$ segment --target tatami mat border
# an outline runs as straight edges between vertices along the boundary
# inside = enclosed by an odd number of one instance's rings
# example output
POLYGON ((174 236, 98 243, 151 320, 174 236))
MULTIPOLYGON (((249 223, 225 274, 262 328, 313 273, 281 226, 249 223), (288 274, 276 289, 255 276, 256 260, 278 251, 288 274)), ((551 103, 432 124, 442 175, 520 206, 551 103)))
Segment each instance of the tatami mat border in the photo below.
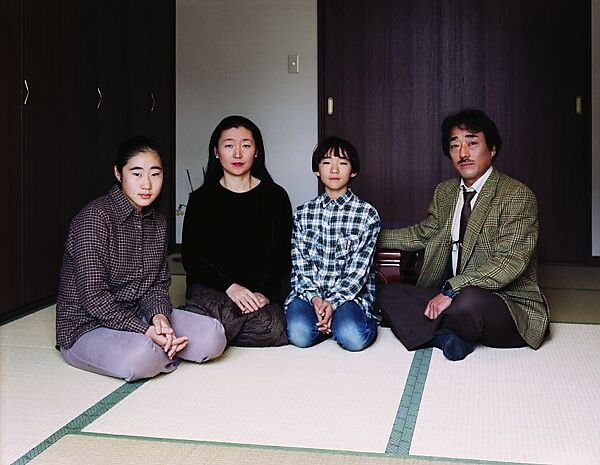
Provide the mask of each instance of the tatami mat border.
POLYGON ((450 462, 454 464, 504 465, 534 465, 534 464, 518 462, 507 462, 460 458, 454 458, 417 455, 412 455, 401 453, 397 453, 393 454, 385 453, 350 451, 326 449, 295 447, 290 447, 269 445, 251 444, 211 441, 207 441, 188 439, 166 438, 142 436, 121 435, 115 434, 81 431, 76 431, 70 434, 79 436, 83 436, 126 439, 161 443, 162 442, 167 443, 214 446, 232 447, 244 449, 277 450, 281 451, 300 452, 358 457, 382 457, 387 456, 402 459, 425 460, 436 462, 450 462))
POLYGON ((408 454, 414 432, 420 404, 431 359, 432 348, 417 350, 414 355, 396 417, 386 449, 386 454, 408 454))
POLYGON ((372 457, 391 456, 399 458, 428 460, 435 462, 449 462, 459 464, 505 465, 529 465, 523 463, 473 460, 471 459, 410 455, 409 452, 432 355, 432 348, 416 350, 411 366, 385 454, 337 450, 262 445, 152 437, 115 435, 81 431, 149 380, 143 380, 124 384, 98 402, 18 459, 11 465, 21 465, 27 463, 51 446, 64 436, 68 434, 83 436, 107 437, 160 442, 213 445, 246 448, 307 452, 327 454, 372 457))
POLYGON ((124 384, 89 408, 67 424, 15 461, 12 465, 19 465, 26 464, 65 435, 79 432, 94 421, 127 396, 144 384, 147 380, 138 381, 124 384))
POLYGON ((553 324, 577 325, 596 326, 600 325, 600 322, 590 322, 574 321, 558 320, 554 320, 550 317, 550 323, 553 324))
POLYGON ((587 292, 600 292, 600 289, 596 288, 575 288, 555 287, 551 287, 547 286, 545 287, 541 287, 542 292, 546 290, 561 290, 568 291, 587 292))

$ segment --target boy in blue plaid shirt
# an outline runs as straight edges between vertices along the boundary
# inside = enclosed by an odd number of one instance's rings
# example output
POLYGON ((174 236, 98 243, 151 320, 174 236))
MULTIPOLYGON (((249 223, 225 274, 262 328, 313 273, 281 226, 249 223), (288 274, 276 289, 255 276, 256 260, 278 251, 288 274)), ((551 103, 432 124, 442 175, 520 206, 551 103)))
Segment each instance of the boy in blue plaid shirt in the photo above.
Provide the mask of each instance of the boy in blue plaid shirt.
POLYGON ((290 343, 300 347, 310 347, 332 336, 340 346, 349 351, 359 351, 369 346, 375 339, 377 332, 377 319, 371 314, 375 296, 375 278, 371 268, 377 238, 380 228, 380 218, 374 207, 357 197, 348 187, 351 179, 359 173, 359 158, 356 149, 346 140, 336 137, 329 137, 319 144, 313 153, 312 162, 313 171, 324 185, 325 193, 297 208, 295 213, 292 240, 292 270, 291 281, 292 291, 286 301, 287 334, 290 343))

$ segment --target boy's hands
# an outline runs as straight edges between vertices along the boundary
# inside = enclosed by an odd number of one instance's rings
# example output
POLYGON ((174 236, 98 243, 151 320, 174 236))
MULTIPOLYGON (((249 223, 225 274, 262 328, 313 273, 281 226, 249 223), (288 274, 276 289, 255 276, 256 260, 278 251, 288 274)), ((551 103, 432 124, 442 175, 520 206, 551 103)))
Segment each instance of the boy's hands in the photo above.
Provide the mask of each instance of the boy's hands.
POLYGON ((317 329, 322 333, 327 334, 331 334, 331 322, 333 311, 331 304, 328 300, 315 296, 310 300, 313 306, 317 317, 317 329))

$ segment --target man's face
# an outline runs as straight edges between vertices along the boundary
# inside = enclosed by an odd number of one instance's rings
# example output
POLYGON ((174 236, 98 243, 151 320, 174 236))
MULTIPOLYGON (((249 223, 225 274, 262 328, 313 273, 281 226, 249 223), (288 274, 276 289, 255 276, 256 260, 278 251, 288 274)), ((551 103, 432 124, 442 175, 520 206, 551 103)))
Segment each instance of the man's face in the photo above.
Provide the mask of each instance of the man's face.
POLYGON ((491 165, 496 152, 495 147, 490 150, 487 145, 485 135, 481 132, 472 132, 465 128, 457 127, 453 127, 450 133, 449 144, 449 150, 453 165, 468 187, 472 185, 484 174, 491 165))

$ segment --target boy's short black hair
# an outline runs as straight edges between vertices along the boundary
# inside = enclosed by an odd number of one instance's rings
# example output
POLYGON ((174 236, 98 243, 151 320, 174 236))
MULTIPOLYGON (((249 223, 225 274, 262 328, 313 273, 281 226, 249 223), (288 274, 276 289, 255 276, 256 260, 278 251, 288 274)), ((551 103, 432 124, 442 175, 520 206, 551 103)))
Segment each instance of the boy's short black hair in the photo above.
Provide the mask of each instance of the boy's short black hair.
POLYGON ((325 158, 329 151, 333 150, 334 154, 341 158, 348 159, 352 168, 352 173, 358 174, 360 167, 359 155, 355 147, 348 141, 336 136, 328 137, 318 144, 313 153, 312 158, 312 168, 313 172, 318 172, 321 160, 325 158))

